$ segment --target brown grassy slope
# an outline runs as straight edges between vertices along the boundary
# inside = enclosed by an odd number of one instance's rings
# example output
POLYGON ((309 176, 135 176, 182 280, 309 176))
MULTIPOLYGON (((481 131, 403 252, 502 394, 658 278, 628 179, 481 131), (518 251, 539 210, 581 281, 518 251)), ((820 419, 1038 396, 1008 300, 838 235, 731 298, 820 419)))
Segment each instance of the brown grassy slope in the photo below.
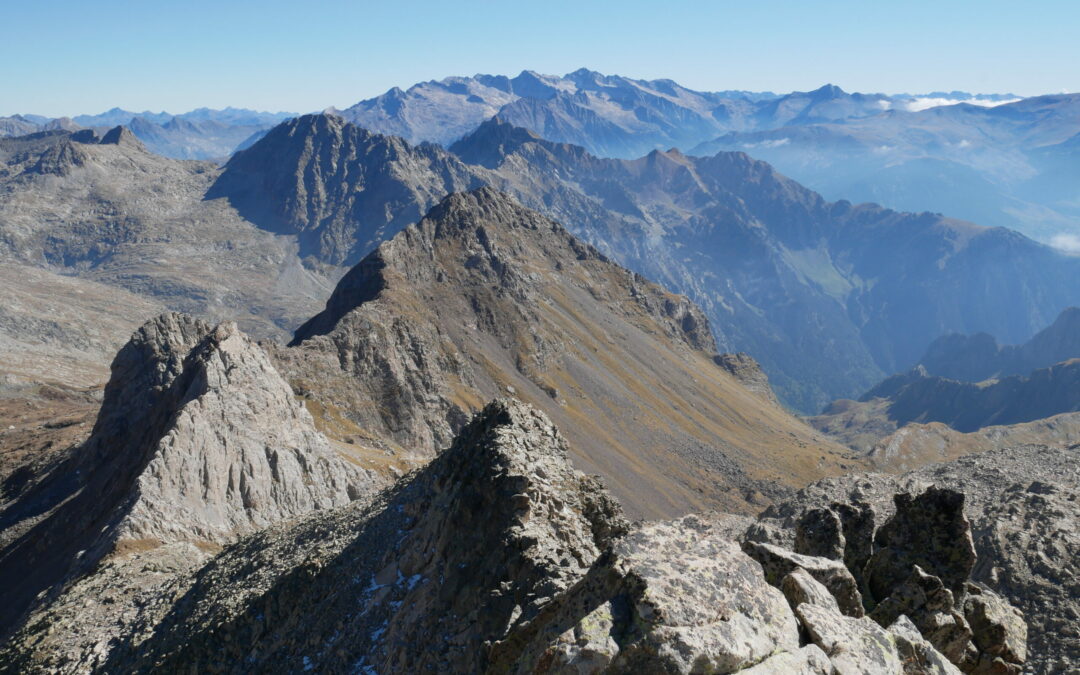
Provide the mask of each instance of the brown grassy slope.
POLYGON ((569 439, 578 468, 601 475, 633 514, 648 517, 668 517, 706 508, 752 511, 790 487, 842 471, 847 452, 744 386, 714 362, 715 347, 704 316, 694 304, 614 264, 552 222, 495 191, 484 189, 447 198, 418 225, 408 228, 363 261, 344 278, 323 312, 298 331, 298 347, 274 350, 279 365, 301 393, 343 412, 370 436, 386 438, 386 452, 408 447, 418 461, 431 456, 478 407, 493 397, 510 393, 544 410, 569 439))

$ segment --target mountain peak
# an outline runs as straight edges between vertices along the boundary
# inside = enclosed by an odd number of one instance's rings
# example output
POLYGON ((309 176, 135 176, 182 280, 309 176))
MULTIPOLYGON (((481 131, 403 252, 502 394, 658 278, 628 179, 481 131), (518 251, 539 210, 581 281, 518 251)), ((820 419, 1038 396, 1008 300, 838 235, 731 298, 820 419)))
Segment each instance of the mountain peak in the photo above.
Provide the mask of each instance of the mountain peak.
POLYGON ((483 123, 473 132, 451 145, 448 150, 468 164, 480 165, 489 168, 496 168, 506 156, 514 152, 526 143, 542 141, 541 137, 527 129, 513 125, 497 115, 483 123))
POLYGON ((131 131, 127 126, 119 125, 109 130, 102 138, 100 142, 101 145, 120 145, 145 150, 145 148, 142 143, 131 131))
POLYGON ((845 91, 839 87, 830 83, 810 92, 809 91, 810 96, 818 100, 829 100, 843 97, 847 95, 845 91))

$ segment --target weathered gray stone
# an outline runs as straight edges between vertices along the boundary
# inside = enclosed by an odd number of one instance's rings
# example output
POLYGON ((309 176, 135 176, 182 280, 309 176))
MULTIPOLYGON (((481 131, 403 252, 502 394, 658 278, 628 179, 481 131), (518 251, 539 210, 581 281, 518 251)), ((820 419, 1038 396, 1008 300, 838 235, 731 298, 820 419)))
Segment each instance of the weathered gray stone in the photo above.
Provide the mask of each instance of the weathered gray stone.
POLYGON ((973 633, 973 642, 980 651, 995 657, 1001 657, 1006 663, 1023 664, 1027 661, 1027 641, 1028 629, 1022 613, 997 594, 984 587, 974 584, 968 584, 968 593, 964 603, 964 613, 973 633))
POLYGON ((825 586, 836 599, 841 611, 850 616, 861 617, 864 613, 861 596, 854 579, 843 563, 835 560, 798 554, 774 545, 750 541, 745 541, 743 547, 745 552, 760 563, 769 583, 779 586, 785 576, 797 568, 803 568, 815 579, 825 586))
POLYGON ((868 564, 867 570, 869 587, 875 601, 879 601, 889 596, 895 586, 904 582, 909 576, 913 567, 918 565, 929 574, 938 577, 955 596, 960 596, 975 564, 976 557, 970 524, 963 512, 964 493, 954 490, 931 487, 917 497, 905 492, 894 496, 896 512, 875 534, 876 549, 868 564))
POLYGON ((822 649, 829 658, 834 670, 838 675, 871 674, 899 674, 905 672, 894 640, 889 633, 867 617, 856 618, 842 615, 823 607, 807 603, 796 608, 796 615, 809 634, 813 643, 822 649))
POLYGON ((738 671, 741 675, 831 675, 833 671, 833 666, 826 655, 818 646, 810 644, 794 652, 785 652, 775 655, 756 665, 746 669, 738 671))
POLYGON ((843 560, 846 547, 840 518, 833 510, 825 508, 807 510, 799 520, 796 527, 795 543, 794 552, 806 555, 822 557, 837 560, 843 560))
POLYGON ((584 580, 548 605, 539 617, 515 630, 493 647, 490 672, 563 672, 558 669, 585 661, 610 660, 611 672, 730 673, 758 663, 779 651, 796 651, 799 646, 797 623, 782 594, 763 580, 759 566, 727 538, 723 521, 701 516, 688 516, 675 521, 641 524, 616 544, 610 554, 600 557, 584 580), (598 607, 583 616, 581 608, 598 607))
POLYGON ((922 636, 917 628, 906 615, 901 615, 888 629, 895 641, 898 653, 904 665, 904 671, 906 675, 960 675, 961 671, 939 652, 922 636))
POLYGON ((781 582, 780 588, 793 610, 803 603, 808 603, 832 609, 839 613, 840 609, 834 596, 829 592, 827 588, 815 579, 804 569, 800 567, 787 574, 781 582))
POLYGON ((315 510, 340 506, 375 489, 376 481, 365 470, 336 453, 261 349, 230 323, 214 327, 181 314, 167 313, 145 323, 116 356, 99 415, 89 438, 63 467, 4 511, 0 520, 0 587, 7 601, 0 606, 0 630, 7 630, 41 593, 59 593, 70 580, 92 571, 101 557, 185 541, 213 550, 279 521, 315 510))
POLYGON ((908 578, 902 583, 895 586, 892 595, 883 599, 869 615, 882 626, 890 626, 902 615, 907 615, 923 636, 951 661, 956 664, 964 664, 972 659, 975 649, 971 642, 972 633, 963 616, 956 607, 953 593, 944 586, 939 578, 927 574, 916 565, 908 578))
POLYGON ((866 567, 873 553, 873 542, 876 525, 876 516, 874 508, 870 505, 856 500, 852 502, 833 502, 830 507, 837 514, 841 520, 845 546, 843 560, 857 581, 865 601, 869 595, 866 576, 866 567))

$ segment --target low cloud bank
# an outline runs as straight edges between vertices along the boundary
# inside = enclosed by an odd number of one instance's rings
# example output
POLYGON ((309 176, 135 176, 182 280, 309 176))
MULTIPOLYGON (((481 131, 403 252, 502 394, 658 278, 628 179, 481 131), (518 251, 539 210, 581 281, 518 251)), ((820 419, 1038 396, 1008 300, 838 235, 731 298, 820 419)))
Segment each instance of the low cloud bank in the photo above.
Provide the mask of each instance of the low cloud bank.
POLYGON ((1062 233, 1051 238, 1050 245, 1064 252, 1074 255, 1080 255, 1080 235, 1062 233))

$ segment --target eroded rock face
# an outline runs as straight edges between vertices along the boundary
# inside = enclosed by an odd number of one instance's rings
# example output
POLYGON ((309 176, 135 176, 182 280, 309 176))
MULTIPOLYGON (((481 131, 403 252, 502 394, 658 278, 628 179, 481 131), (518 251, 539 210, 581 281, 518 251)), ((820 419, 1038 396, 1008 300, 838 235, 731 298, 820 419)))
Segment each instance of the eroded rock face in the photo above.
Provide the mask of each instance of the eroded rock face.
POLYGON ((57 592, 66 578, 90 570, 101 556, 186 541, 212 550, 282 519, 314 510, 344 504, 374 489, 374 479, 334 451, 272 366, 264 352, 230 324, 214 327, 182 315, 169 313, 152 320, 138 330, 117 356, 99 417, 89 440, 64 465, 0 514, 5 549, 0 559, 4 582, 11 586, 4 617, 7 629, 40 591, 57 592))
POLYGON ((782 594, 765 582, 758 566, 706 518, 690 516, 671 522, 643 524, 615 544, 612 551, 599 559, 584 580, 549 604, 537 619, 511 632, 493 647, 490 672, 553 673, 585 668, 584 672, 600 672, 599 663, 610 672, 729 673, 757 664, 777 651, 792 652, 799 648, 797 623, 782 594))
POLYGON ((923 675, 927 673, 940 673, 946 675, 958 675, 962 672, 930 644, 906 615, 901 615, 888 629, 896 643, 898 652, 904 664, 904 673, 912 675, 923 675))

